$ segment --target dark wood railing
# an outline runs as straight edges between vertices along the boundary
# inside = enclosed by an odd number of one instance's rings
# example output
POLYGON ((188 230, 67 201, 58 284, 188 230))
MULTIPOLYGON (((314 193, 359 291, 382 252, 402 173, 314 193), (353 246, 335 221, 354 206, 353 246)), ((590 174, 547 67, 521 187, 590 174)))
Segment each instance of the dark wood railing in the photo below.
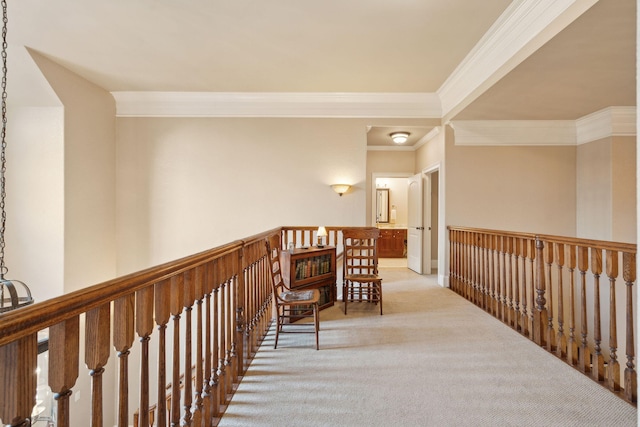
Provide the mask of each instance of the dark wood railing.
MULTIPOLYGON (((317 226, 278 228, 204 252, 93 286, 18 310, 0 315, 0 419, 3 425, 18 426, 29 425, 36 400, 37 337, 39 333, 48 331, 49 347, 48 385, 54 395, 57 426, 70 426, 70 398, 80 374, 80 350, 82 342, 85 349, 84 363, 91 378, 91 416, 86 425, 103 426, 103 399, 112 392, 103 388, 103 375, 109 362, 118 372, 116 424, 127 427, 132 421, 137 426, 216 425, 248 364, 255 354, 272 321, 272 294, 264 240, 275 233, 281 234, 283 245, 310 246, 317 243, 317 226), (133 353, 139 356, 139 378, 129 378, 130 358, 133 353), (137 396, 137 408, 128 408, 131 395, 137 396), (151 359, 157 360, 157 366, 151 366, 151 359), (150 384, 158 384, 153 391, 150 384)), ((324 240, 327 245, 341 246, 341 228, 326 227, 329 235, 324 240)))
POLYGON ((633 404, 637 402, 634 325, 636 320, 633 288, 636 281, 636 244, 630 244, 552 236, 458 227, 449 227, 450 251, 450 284, 452 289, 549 351, 633 404), (625 361, 621 362, 619 352, 624 352, 625 361), (609 282, 602 287, 601 278, 609 282), (621 376, 621 363, 626 363, 621 376))
POLYGON ((116 363, 118 371, 117 426, 129 426, 135 411, 128 406, 130 395, 136 394, 139 408, 155 409, 137 411, 137 422, 142 426, 150 425, 149 416, 155 417, 155 425, 215 425, 249 361, 255 353, 271 322, 271 294, 264 239, 271 234, 282 232, 279 228, 204 252, 93 286, 56 298, 0 315, 0 417, 3 425, 18 426, 29 425, 36 394, 37 333, 48 329, 49 343, 48 383, 56 401, 57 426, 68 426, 70 422, 69 400, 80 372, 80 344, 84 341, 84 362, 91 377, 90 418, 84 425, 103 426, 103 398, 110 398, 112 390, 103 389, 103 374, 108 363, 116 363), (139 378, 129 378, 129 359, 133 350, 139 355, 139 378), (158 360, 157 366, 150 366, 150 353, 158 360), (152 383, 158 385, 156 391, 150 388, 152 383), (158 381, 149 381, 153 374, 158 381))

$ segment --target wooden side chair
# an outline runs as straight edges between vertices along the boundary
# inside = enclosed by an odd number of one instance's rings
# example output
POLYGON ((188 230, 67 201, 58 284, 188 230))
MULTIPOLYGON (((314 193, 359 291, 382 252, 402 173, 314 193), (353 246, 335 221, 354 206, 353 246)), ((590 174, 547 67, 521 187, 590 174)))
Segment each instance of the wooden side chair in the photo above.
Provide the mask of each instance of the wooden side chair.
POLYGON ((372 227, 343 229, 343 290, 344 312, 346 316, 348 302, 366 302, 380 305, 380 315, 382 315, 382 280, 378 273, 378 262, 377 241, 380 235, 380 229, 372 227))
POLYGON ((292 290, 285 285, 281 271, 280 254, 280 234, 266 238, 266 248, 271 268, 270 267, 275 305, 276 317, 276 331, 274 348, 277 348, 279 333, 304 333, 315 332, 316 350, 319 350, 319 307, 320 293, 318 289, 302 290, 292 290), (313 323, 294 323, 305 318, 313 318, 313 323), (314 329, 309 331, 309 326, 314 329))

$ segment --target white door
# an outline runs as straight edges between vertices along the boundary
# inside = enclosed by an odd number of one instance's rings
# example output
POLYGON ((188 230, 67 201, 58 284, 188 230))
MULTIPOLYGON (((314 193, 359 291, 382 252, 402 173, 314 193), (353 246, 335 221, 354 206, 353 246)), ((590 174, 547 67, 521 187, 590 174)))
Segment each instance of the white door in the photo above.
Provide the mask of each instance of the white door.
POLYGON ((408 179, 408 219, 407 242, 407 264, 408 268, 422 275, 422 264, 423 236, 423 187, 422 174, 418 174, 408 179))

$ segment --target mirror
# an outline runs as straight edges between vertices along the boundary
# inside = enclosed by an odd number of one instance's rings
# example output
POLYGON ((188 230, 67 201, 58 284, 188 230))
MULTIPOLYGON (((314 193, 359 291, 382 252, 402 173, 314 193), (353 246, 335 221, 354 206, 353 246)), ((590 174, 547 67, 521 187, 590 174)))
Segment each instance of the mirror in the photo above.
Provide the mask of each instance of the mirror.
POLYGON ((389 188, 383 189, 376 189, 376 223, 389 223, 389 188))

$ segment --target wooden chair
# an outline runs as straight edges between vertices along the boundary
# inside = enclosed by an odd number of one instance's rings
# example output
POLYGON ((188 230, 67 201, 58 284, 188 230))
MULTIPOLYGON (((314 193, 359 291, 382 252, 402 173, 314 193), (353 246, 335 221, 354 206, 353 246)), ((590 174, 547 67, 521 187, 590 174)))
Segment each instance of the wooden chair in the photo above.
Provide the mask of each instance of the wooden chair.
POLYGON ((380 235, 380 230, 373 227, 366 228, 343 229, 343 290, 344 312, 346 316, 348 302, 367 302, 380 305, 380 315, 382 315, 382 280, 378 273, 377 241, 380 235))
POLYGON ((308 327, 312 327, 315 333, 316 349, 319 350, 319 307, 320 293, 318 289, 302 290, 291 290, 285 285, 281 271, 280 258, 280 234, 266 238, 266 248, 271 268, 271 273, 272 283, 276 312, 276 331, 274 348, 277 348, 279 333, 309 333, 308 327), (293 323, 304 318, 313 318, 313 323, 293 323), (283 330, 286 325, 287 330, 283 330))

